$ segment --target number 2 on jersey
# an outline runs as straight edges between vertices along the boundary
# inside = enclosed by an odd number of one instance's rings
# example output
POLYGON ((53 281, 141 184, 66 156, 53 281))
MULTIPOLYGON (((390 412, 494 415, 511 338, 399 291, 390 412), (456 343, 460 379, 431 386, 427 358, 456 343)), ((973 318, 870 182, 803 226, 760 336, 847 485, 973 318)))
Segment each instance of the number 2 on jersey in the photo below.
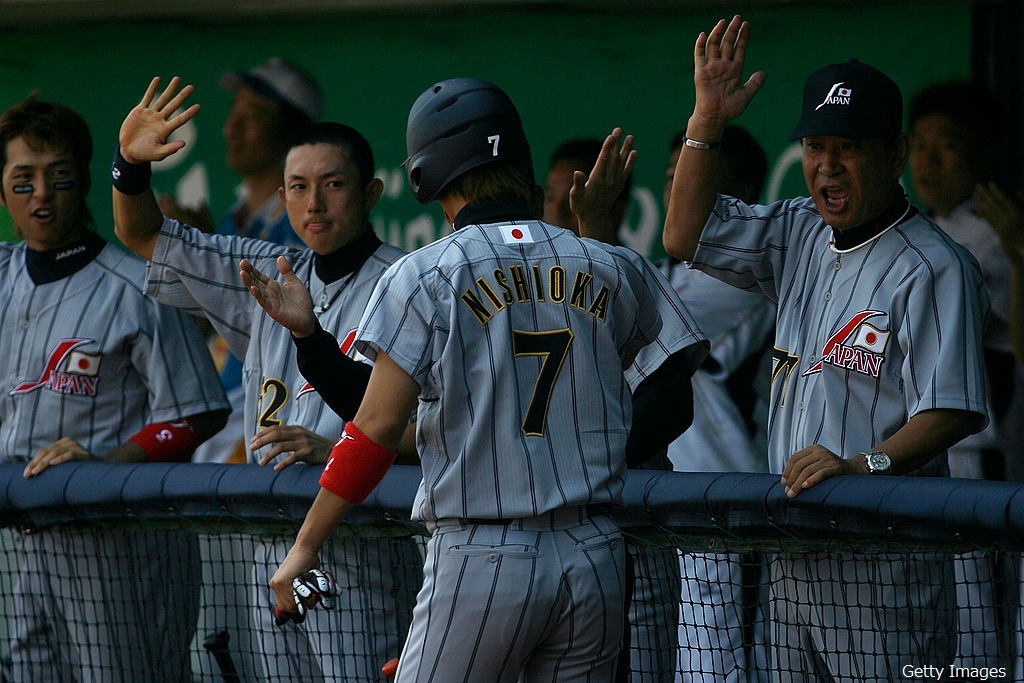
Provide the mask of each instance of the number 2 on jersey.
POLYGON ((572 331, 567 329, 544 332, 532 332, 512 330, 513 356, 542 356, 543 360, 540 370, 521 430, 528 436, 544 436, 548 411, 555 382, 560 372, 574 337, 572 331))
POLYGON ((261 398, 260 405, 262 409, 258 418, 258 428, 265 429, 282 424, 282 420, 275 417, 287 401, 288 395, 288 388, 281 380, 273 378, 266 378, 261 389, 261 398))

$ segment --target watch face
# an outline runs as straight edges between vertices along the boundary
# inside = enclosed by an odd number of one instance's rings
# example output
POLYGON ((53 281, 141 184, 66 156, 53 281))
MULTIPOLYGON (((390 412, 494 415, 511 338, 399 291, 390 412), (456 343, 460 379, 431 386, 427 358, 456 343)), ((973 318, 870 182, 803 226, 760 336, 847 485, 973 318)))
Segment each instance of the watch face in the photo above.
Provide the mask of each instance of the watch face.
POLYGON ((866 463, 868 468, 872 473, 887 472, 891 466, 891 460, 887 454, 879 452, 872 452, 867 455, 866 463))

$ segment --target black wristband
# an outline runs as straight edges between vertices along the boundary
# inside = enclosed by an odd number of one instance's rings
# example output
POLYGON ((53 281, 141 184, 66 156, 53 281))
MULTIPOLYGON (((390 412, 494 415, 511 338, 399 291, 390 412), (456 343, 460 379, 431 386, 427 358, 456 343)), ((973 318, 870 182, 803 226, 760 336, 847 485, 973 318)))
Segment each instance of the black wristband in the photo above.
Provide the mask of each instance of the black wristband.
POLYGON ((113 186, 122 193, 128 195, 138 195, 150 188, 152 171, 150 162, 136 164, 126 161, 120 151, 120 145, 116 145, 111 170, 111 177, 113 186))

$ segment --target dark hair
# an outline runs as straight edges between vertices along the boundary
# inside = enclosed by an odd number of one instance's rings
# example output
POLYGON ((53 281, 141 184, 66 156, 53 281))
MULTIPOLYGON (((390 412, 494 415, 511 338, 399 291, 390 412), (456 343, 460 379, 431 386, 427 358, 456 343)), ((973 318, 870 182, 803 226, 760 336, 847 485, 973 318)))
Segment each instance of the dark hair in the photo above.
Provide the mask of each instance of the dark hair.
POLYGON ((910 128, 923 117, 931 115, 940 115, 948 118, 958 127, 975 136, 988 136, 998 128, 997 114, 998 110, 994 98, 987 88, 978 83, 970 81, 954 80, 932 85, 914 96, 908 108, 908 121, 910 128))
POLYGON ((747 184, 755 196, 760 196, 767 172, 768 161, 765 151, 752 135, 744 128, 732 125, 726 125, 722 141, 721 157, 732 177, 737 182, 747 184))
POLYGON ((38 100, 34 93, 25 100, 9 108, 0 115, 0 171, 7 166, 7 144, 19 137, 24 137, 32 147, 47 147, 69 153, 75 164, 78 182, 82 190, 83 204, 91 186, 91 178, 89 167, 93 152, 93 142, 88 126, 82 117, 65 105, 53 102, 38 100))
MULTIPOLYGON (((734 182, 748 186, 754 196, 760 196, 767 175, 768 163, 767 156, 763 148, 748 130, 738 125, 728 124, 724 129, 719 153, 721 160, 734 182)), ((685 137, 685 129, 680 131, 672 139, 670 145, 673 152, 681 148, 685 137)))
POLYGON ((351 152, 359 172, 361 185, 365 185, 373 179, 375 171, 373 152, 370 144, 364 136, 352 127, 345 124, 333 122, 319 122, 307 126, 291 137, 286 146, 282 158, 282 167, 289 151, 296 147, 305 145, 326 144, 338 147, 347 147, 351 152))
MULTIPOLYGON (((603 145, 603 141, 596 138, 574 138, 561 143, 553 152, 549 163, 549 168, 559 162, 574 162, 579 166, 578 170, 589 174, 596 163, 603 145)), ((621 195, 628 195, 632 184, 632 174, 626 179, 621 195)))
POLYGON ((467 204, 474 204, 506 198, 516 198, 525 200, 533 206, 535 198, 534 194, 535 183, 525 175, 519 164, 513 161, 502 160, 478 166, 460 175, 446 185, 439 195, 439 199, 454 195, 466 200, 467 204))
POLYGON ((568 140, 560 144, 552 154, 549 166, 561 161, 576 161, 585 166, 579 170, 589 171, 595 164, 602 147, 602 141, 596 138, 578 138, 568 140))

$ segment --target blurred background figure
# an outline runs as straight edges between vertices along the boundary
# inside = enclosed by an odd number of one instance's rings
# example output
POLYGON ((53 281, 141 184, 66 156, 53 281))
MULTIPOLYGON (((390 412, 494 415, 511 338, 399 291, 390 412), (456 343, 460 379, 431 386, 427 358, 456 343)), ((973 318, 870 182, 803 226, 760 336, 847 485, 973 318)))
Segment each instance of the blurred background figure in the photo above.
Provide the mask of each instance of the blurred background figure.
MULTIPOLYGON (((574 138, 561 143, 552 154, 549 164, 544 187, 545 191, 543 221, 580 233, 578 219, 571 209, 569 197, 575 171, 581 171, 589 175, 596 162, 602 147, 603 140, 595 138, 574 138)), ((631 188, 631 178, 627 178, 625 184, 611 207, 611 215, 607 224, 616 228, 622 224, 629 203, 631 188)), ((613 235, 587 235, 616 245, 619 240, 613 235)))
POLYGON ((953 476, 995 480, 1006 480, 1006 457, 1019 457, 1018 443, 1011 440, 1003 419, 1013 402, 1020 400, 1022 386, 1018 378, 1009 326, 1010 260, 1001 248, 998 235, 979 213, 974 189, 981 183, 992 180, 998 167, 1000 136, 993 134, 997 127, 994 98, 983 86, 967 81, 949 81, 932 86, 918 93, 911 101, 908 112, 912 143, 909 167, 913 186, 928 216, 978 260, 991 302, 991 318, 985 337, 985 357, 989 386, 989 401, 993 418, 987 429, 961 442, 949 451, 950 469, 953 476))
MULTIPOLYGON (((322 113, 321 88, 310 75, 294 64, 274 56, 246 71, 234 70, 223 72, 220 85, 234 95, 222 130, 225 146, 225 166, 242 178, 237 190, 237 199, 220 222, 215 222, 207 205, 194 210, 180 206, 170 194, 163 194, 158 201, 163 214, 208 232, 257 238, 284 245, 303 248, 304 244, 292 229, 278 190, 283 185, 282 158, 289 140, 320 118, 322 113)), ((244 393, 242 385, 242 362, 229 352, 223 338, 211 333, 209 345, 233 410, 228 426, 198 449, 193 457, 194 462, 247 462, 247 454, 242 442, 244 393)))
MULTIPOLYGON (((1010 326, 1011 260, 1001 247, 1000 238, 980 211, 976 188, 995 179, 1003 137, 997 134, 997 108, 992 94, 980 84, 967 81, 948 81, 925 88, 912 99, 907 113, 912 142, 909 166, 913 186, 928 216, 978 260, 991 304, 991 317, 983 340, 991 419, 987 428, 948 449, 951 476, 1002 481, 1008 479, 1011 471, 1018 470, 1022 443, 1020 421, 1024 376, 1014 354, 1010 326)), ((997 634, 996 620, 1001 618, 1008 591, 1018 592, 1017 570, 1000 553, 960 555, 955 563, 959 613, 958 666, 1011 666, 1011 644, 997 634)))

